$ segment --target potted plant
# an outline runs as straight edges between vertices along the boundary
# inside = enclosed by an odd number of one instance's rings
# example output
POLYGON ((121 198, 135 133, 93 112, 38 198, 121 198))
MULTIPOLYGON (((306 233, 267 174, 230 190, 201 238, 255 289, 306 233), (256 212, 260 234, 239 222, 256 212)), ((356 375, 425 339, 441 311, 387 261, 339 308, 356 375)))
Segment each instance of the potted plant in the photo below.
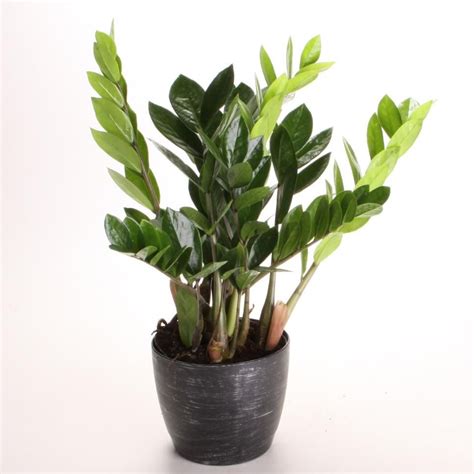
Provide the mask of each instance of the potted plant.
POLYGON ((333 177, 306 207, 292 204, 293 196, 317 182, 330 163, 329 145, 332 129, 313 133, 312 115, 304 104, 280 118, 285 101, 333 64, 320 61, 321 43, 319 35, 308 41, 302 51, 297 71, 293 71, 293 45, 288 41, 285 73, 277 75, 267 52, 261 47, 260 59, 266 86, 262 88, 256 79, 255 90, 244 83, 235 84, 232 65, 220 71, 205 89, 188 77, 180 75, 171 86, 169 96, 172 110, 149 102, 150 118, 162 136, 182 151, 174 153, 161 140, 152 144, 184 174, 192 205, 177 210, 163 207, 158 184, 150 167, 148 145, 127 98, 127 86, 112 33, 97 32, 93 52, 101 73, 89 72, 88 79, 99 96, 92 99, 96 117, 103 130, 92 130, 93 139, 104 151, 125 167, 122 173, 109 169, 110 177, 143 209, 125 208, 125 218, 106 215, 104 227, 112 249, 148 263, 168 278, 177 314, 168 322, 160 319, 152 343, 155 380, 164 419, 178 453, 191 460, 208 464, 232 464, 247 461, 264 453, 269 448, 278 425, 285 395, 290 341, 284 329, 298 301, 321 262, 336 250, 345 234, 358 230, 381 211, 391 191, 384 183, 403 154, 412 146, 432 105, 431 100, 421 105, 409 98, 397 105, 386 95, 368 121, 367 142, 370 161, 363 173, 351 145, 344 139, 344 147, 355 185, 344 184, 338 163, 333 163, 333 177), (277 301, 275 283, 283 264, 295 256, 301 256, 301 276, 287 302, 277 301), (258 319, 251 319, 253 286, 264 278, 269 282, 265 300, 254 304, 258 319))

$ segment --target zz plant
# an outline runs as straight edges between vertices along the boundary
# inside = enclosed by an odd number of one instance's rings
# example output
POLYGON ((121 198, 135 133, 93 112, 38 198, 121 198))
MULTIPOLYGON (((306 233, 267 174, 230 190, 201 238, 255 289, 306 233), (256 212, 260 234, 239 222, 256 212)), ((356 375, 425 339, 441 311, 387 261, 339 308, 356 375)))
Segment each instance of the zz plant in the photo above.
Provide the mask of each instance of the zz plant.
POLYGON ((383 185, 400 158, 414 144, 432 104, 431 100, 421 105, 412 99, 406 99, 397 106, 390 97, 384 96, 368 122, 367 141, 370 162, 363 173, 351 145, 344 139, 343 143, 355 186, 344 184, 338 162, 333 163, 333 180, 326 180, 325 192, 316 196, 307 207, 291 205, 295 195, 314 184, 329 166, 331 154, 325 152, 331 139, 332 128, 314 133, 312 115, 304 103, 280 119, 284 103, 297 91, 311 83, 334 63, 320 61, 321 43, 319 35, 308 41, 301 54, 297 71, 293 73, 293 45, 289 39, 286 57, 286 72, 278 75, 265 49, 260 49, 260 61, 266 85, 262 88, 257 78, 254 89, 242 82, 235 85, 232 65, 219 72, 206 89, 182 74, 173 82, 169 94, 171 109, 149 102, 149 111, 152 122, 163 137, 181 150, 180 156, 160 142, 150 140, 160 153, 184 173, 193 206, 177 210, 162 207, 159 187, 150 166, 147 141, 139 130, 136 115, 128 103, 127 88, 112 29, 110 34, 97 32, 93 51, 100 73, 88 72, 89 82, 99 96, 92 101, 97 120, 104 130, 92 130, 92 135, 98 146, 123 166, 123 174, 109 168, 110 176, 122 190, 149 212, 126 207, 124 219, 106 215, 105 230, 112 249, 147 263, 169 278, 176 310, 180 342, 189 355, 205 344, 209 361, 216 363, 231 359, 249 344, 251 289, 259 280, 268 279, 268 290, 260 310, 260 318, 253 342, 265 350, 274 350, 299 299, 321 262, 336 250, 345 234, 358 230, 381 211, 390 194, 390 188, 383 185), (275 287, 278 272, 283 264, 297 255, 301 255, 301 278, 287 302, 276 302, 275 287), (265 210, 270 218, 261 217, 265 210))

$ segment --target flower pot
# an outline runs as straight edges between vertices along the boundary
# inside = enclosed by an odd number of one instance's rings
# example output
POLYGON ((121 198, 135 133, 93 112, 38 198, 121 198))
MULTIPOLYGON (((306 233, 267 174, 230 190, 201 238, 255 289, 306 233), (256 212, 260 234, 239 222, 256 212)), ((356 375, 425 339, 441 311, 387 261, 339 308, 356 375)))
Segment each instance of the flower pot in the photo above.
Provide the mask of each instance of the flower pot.
POLYGON ((280 420, 286 391, 289 357, 289 338, 286 331, 283 335, 284 344, 281 348, 260 358, 242 362, 215 364, 201 364, 172 360, 160 351, 153 339, 152 346, 154 373, 158 396, 164 420, 176 450, 181 456, 194 462, 211 465, 226 465, 242 463, 258 457, 267 451, 271 445, 280 420))

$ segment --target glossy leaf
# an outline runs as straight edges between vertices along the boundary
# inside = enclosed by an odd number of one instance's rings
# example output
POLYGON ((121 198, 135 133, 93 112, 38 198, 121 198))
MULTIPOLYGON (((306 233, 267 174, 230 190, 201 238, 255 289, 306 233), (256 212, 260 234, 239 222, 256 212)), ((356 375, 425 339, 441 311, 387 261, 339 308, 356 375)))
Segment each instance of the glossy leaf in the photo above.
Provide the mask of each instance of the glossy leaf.
POLYGON ((318 265, 324 260, 332 254, 339 246, 342 240, 343 234, 339 232, 335 232, 328 235, 319 243, 315 251, 314 256, 314 262, 318 265))
POLYGON ((194 223, 195 226, 207 233, 208 233, 211 228, 211 225, 207 217, 195 209, 190 207, 183 207, 179 210, 183 214, 194 223))
POLYGON ((115 82, 119 81, 121 75, 118 63, 116 59, 116 47, 113 39, 108 35, 102 32, 96 32, 96 42, 94 45, 94 53, 98 64, 102 71, 107 77, 115 82), (103 67, 106 70, 102 70, 103 67))
POLYGON ((237 197, 234 202, 235 208, 238 210, 251 206, 262 201, 268 197, 271 193, 271 189, 267 187, 263 186, 264 187, 259 187, 251 189, 245 192, 237 197))
MULTIPOLYGON (((125 178, 132 183, 153 203, 153 198, 145 181, 142 176, 142 174, 128 168, 125 168, 125 178)), ((160 197, 160 192, 157 184, 153 174, 150 169, 148 172, 149 181, 152 187, 159 203, 160 197)))
POLYGON ((329 128, 312 137, 306 144, 303 148, 302 148, 296 153, 297 159, 298 167, 302 167, 320 155, 325 149, 328 145, 331 139, 332 135, 332 128, 329 128))
POLYGON ((358 230, 366 224, 367 224, 370 219, 371 218, 365 217, 356 217, 350 222, 346 223, 339 227, 338 231, 344 233, 348 233, 353 232, 358 230))
POLYGON ((133 219, 127 216, 123 221, 123 223, 126 227, 128 231, 130 237, 131 245, 131 249, 134 253, 138 251, 143 247, 144 243, 143 237, 140 228, 139 224, 133 219))
POLYGON ((161 229, 157 227, 150 221, 141 220, 140 227, 144 240, 146 246, 152 246, 159 250, 168 247, 172 244, 171 240, 168 234, 161 229))
POLYGON ((110 156, 125 166, 139 172, 141 171, 141 161, 135 149, 128 143, 124 140, 108 132, 104 132, 92 129, 90 130, 94 139, 98 146, 110 156))
POLYGON ((330 152, 307 166, 302 170, 298 172, 295 189, 295 193, 299 192, 303 190, 312 184, 320 177, 327 167, 329 163, 330 157, 330 152))
POLYGON ((333 232, 341 225, 343 221, 343 217, 341 205, 338 201, 334 199, 330 204, 330 216, 329 229, 328 227, 329 232, 333 232))
POLYGON ((384 149, 384 141, 382 129, 377 114, 374 113, 371 117, 368 123, 367 132, 367 141, 369 153, 371 159, 379 153, 384 149))
POLYGON ((241 116, 244 121, 246 126, 248 130, 252 129, 254 125, 254 121, 250 110, 246 103, 245 103, 239 98, 237 101, 240 111, 241 116))
POLYGON ((132 124, 127 116, 115 103, 110 100, 101 98, 91 98, 92 101, 96 117, 101 126, 107 131, 131 143, 134 141, 134 133, 132 124))
POLYGON ((234 165, 229 169, 227 173, 227 177, 229 184, 231 188, 237 188, 248 185, 252 179, 253 171, 251 166, 247 161, 242 163, 238 163, 234 165))
POLYGON ((328 198, 329 201, 331 201, 333 196, 333 190, 331 185, 329 181, 327 180, 325 181, 326 187, 326 194, 328 198))
POLYGON ((183 75, 179 75, 170 88, 169 97, 170 102, 177 116, 190 128, 195 131, 200 126, 199 119, 200 112, 202 101, 203 101, 204 91, 201 86, 191 79, 183 75))
POLYGON ((245 222, 241 229, 240 234, 241 238, 245 241, 254 236, 259 235, 269 230, 269 226, 266 222, 254 221, 245 222))
POLYGON ((152 140, 152 142, 161 153, 174 165, 182 172, 193 182, 197 185, 199 185, 199 179, 195 172, 187 165, 177 156, 167 148, 152 140))
POLYGON ((389 137, 392 137, 402 124, 400 113, 397 107, 391 98, 386 94, 379 103, 378 108, 377 114, 381 124, 383 128, 389 137))
POLYGON ((319 59, 321 51, 321 39, 319 34, 309 40, 306 44, 302 52, 300 60, 300 69, 308 65, 315 63, 319 59))
POLYGON ((359 204, 372 203, 383 205, 388 199, 390 195, 390 188, 386 186, 381 186, 374 189, 360 198, 358 201, 359 204))
POLYGON ((171 247, 170 244, 159 251, 155 254, 153 256, 149 261, 150 265, 158 267, 162 267, 163 266, 163 262, 161 262, 168 251, 171 247))
POLYGON ((343 191, 344 191, 344 186, 342 177, 339 166, 338 167, 337 161, 334 161, 334 169, 333 167, 334 181, 336 194, 338 194, 343 191))
POLYGON ((225 161, 229 167, 233 164, 242 162, 246 156, 248 145, 248 130, 244 120, 238 115, 231 123, 224 136, 224 151, 225 161))
POLYGON ((363 185, 369 185, 371 190, 383 185, 385 181, 393 170, 397 162, 399 155, 399 147, 389 147, 375 156, 370 163, 364 175, 357 184, 357 188, 363 185))
POLYGON ((251 286, 256 277, 259 275, 259 272, 254 270, 248 270, 250 271, 243 272, 236 276, 236 281, 237 285, 240 290, 243 290, 251 286))
POLYGON ((313 124, 312 116, 305 104, 303 104, 290 112, 283 120, 280 124, 288 131, 295 151, 301 149, 306 143, 311 136, 313 124))
POLYGON ((163 107, 149 102, 149 110, 150 116, 155 126, 160 132, 160 133, 177 146, 193 156, 198 157, 202 155, 203 149, 202 144, 197 135, 190 130, 180 119, 171 112, 163 107))
POLYGON ((357 205, 357 201, 355 195, 350 191, 344 191, 339 194, 334 198, 334 202, 338 201, 341 207, 342 217, 342 222, 349 222, 355 217, 357 205))
POLYGON ((398 110, 399 110, 402 123, 405 123, 410 117, 416 108, 418 108, 420 104, 415 100, 411 98, 407 98, 398 105, 398 110))
POLYGON ((381 213, 383 209, 381 205, 373 203, 364 203, 366 204, 361 204, 357 206, 356 213, 356 217, 360 218, 364 218, 371 217, 377 215, 381 213))
POLYGON ((278 230, 275 226, 265 232, 257 236, 251 247, 249 251, 248 264, 249 268, 254 268, 262 263, 272 252, 277 242, 278 238, 278 230))
POLYGON ((196 281, 200 279, 203 279, 214 273, 227 263, 226 261, 222 261, 220 262, 212 262, 204 266, 202 270, 195 274, 190 278, 190 281, 196 281))
POLYGON ((132 251, 133 247, 133 243, 130 237, 129 232, 126 225, 120 221, 117 217, 107 214, 105 218, 104 225, 106 234, 109 241, 111 245, 122 251, 132 251))
POLYGON ((225 103, 232 92, 234 80, 234 72, 233 67, 231 64, 230 66, 221 71, 213 80, 205 91, 202 102, 201 113, 201 119, 204 124, 208 123, 210 120, 225 103))
POLYGON ((181 341, 186 348, 192 347, 194 334, 198 326, 199 320, 199 297, 196 291, 187 285, 177 284, 176 283, 174 300, 177 312, 179 333, 181 341))
POLYGON ((398 147, 398 153, 400 157, 412 146, 419 134, 421 130, 422 126, 422 120, 414 120, 412 119, 402 125, 392 137, 387 147, 398 147))
POLYGON ((345 138, 343 138, 343 142, 345 150, 351 169, 355 185, 358 182, 361 176, 360 171, 360 167, 356 156, 353 149, 349 143, 345 138))
POLYGON ((118 87, 111 81, 105 77, 101 75, 94 72, 87 72, 88 79, 90 84, 93 88, 102 98, 111 100, 116 103, 119 107, 123 107, 124 103, 124 99, 118 87))
POLYGON ((142 212, 136 209, 132 208, 124 208, 125 214, 129 217, 133 219, 139 224, 140 224, 142 220, 149 220, 148 216, 147 216, 142 212))
POLYGON ((412 113, 410 120, 419 120, 423 121, 426 117, 430 110, 432 105, 433 105, 433 101, 431 100, 429 101, 424 103, 415 109, 412 113))
POLYGON ((309 212, 311 216, 312 224, 312 234, 314 238, 318 240, 322 238, 327 233, 329 225, 330 218, 330 214, 329 201, 327 197, 323 195, 316 198, 308 207, 307 212, 309 212))
POLYGON ((109 169, 109 173, 114 181, 125 193, 131 197, 136 201, 149 209, 153 211, 154 209, 152 204, 149 198, 134 184, 125 177, 113 170, 109 169))
POLYGON ((263 46, 262 46, 260 50, 260 62, 261 66, 267 85, 269 86, 275 81, 276 77, 275 71, 273 65, 269 56, 263 46))
POLYGON ((135 256, 139 259, 144 261, 148 261, 154 255, 155 255, 158 250, 157 247, 156 247, 152 245, 148 245, 137 252, 135 256))
POLYGON ((288 81, 286 92, 288 94, 300 89, 312 82, 318 77, 319 73, 324 71, 330 68, 334 63, 330 62, 324 63, 318 63, 307 66, 299 71, 297 74, 288 81))

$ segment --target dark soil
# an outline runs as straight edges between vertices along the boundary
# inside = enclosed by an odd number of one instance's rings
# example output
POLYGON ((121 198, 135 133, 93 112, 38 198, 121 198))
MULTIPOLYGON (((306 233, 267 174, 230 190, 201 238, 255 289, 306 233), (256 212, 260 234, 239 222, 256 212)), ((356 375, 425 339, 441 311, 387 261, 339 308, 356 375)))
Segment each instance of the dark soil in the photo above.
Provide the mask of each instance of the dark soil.
MULTIPOLYGON (((190 362, 200 364, 209 364, 210 362, 207 353, 207 345, 209 341, 209 334, 204 334, 200 345, 194 352, 184 347, 179 338, 178 326, 176 316, 169 323, 165 323, 164 320, 160 320, 154 339, 154 347, 161 353, 172 359, 186 362, 190 362)), ((233 358, 229 360, 225 360, 225 363, 236 363, 256 359, 267 355, 269 352, 261 348, 257 343, 257 339, 258 321, 251 320, 248 338, 245 346, 237 349, 233 358)), ((279 350, 284 344, 283 337, 274 351, 279 350)))

